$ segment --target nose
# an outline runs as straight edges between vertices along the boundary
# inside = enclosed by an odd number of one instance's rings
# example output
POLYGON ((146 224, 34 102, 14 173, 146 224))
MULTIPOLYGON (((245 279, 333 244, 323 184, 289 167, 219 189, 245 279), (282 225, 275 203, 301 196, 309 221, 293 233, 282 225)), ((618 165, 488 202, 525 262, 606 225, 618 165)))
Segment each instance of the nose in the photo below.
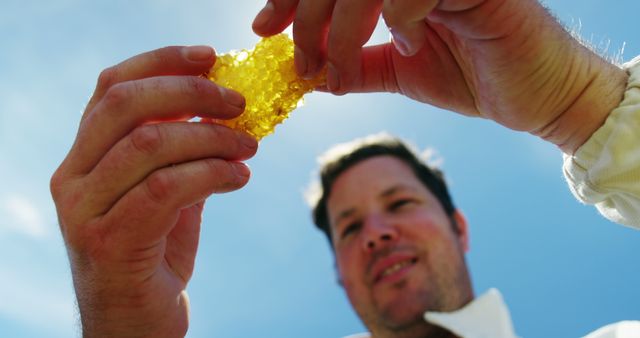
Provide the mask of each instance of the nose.
POLYGON ((394 243, 398 237, 398 231, 396 227, 391 224, 380 215, 369 215, 364 221, 363 227, 364 232, 363 241, 363 248, 365 252, 370 252, 394 243))

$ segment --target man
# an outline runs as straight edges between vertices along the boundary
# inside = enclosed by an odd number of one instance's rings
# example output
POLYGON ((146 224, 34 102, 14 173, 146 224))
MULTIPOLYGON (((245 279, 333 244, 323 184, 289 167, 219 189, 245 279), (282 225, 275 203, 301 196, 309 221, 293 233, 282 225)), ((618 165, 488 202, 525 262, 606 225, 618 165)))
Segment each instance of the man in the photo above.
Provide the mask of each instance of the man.
MULTIPOLYGON (((497 290, 490 290, 475 300, 464 255, 468 248, 468 225, 460 210, 455 207, 441 172, 421 161, 415 153, 398 139, 382 134, 339 145, 327 152, 322 158, 320 186, 311 196, 314 222, 326 234, 333 250, 339 279, 353 307, 371 333, 356 336, 380 338, 469 337, 516 338, 508 310, 497 290)), ((623 337, 627 334, 640 335, 640 322, 623 322, 606 327, 588 337, 623 337)))
MULTIPOLYGON (((239 94, 198 77, 215 63, 214 49, 205 46, 169 47, 138 55, 102 72, 95 91, 83 115, 75 143, 52 178, 51 188, 69 255, 84 337, 181 337, 187 332, 189 307, 186 287, 193 272, 204 200, 211 194, 239 189, 248 181, 249 169, 241 162, 256 154, 257 142, 248 136, 214 124, 187 122, 194 116, 216 119, 232 118, 243 112, 244 100, 239 94)), ((327 89, 339 94, 356 91, 390 91, 468 115, 490 118, 508 127, 533 133, 559 145, 571 157, 567 172, 575 184, 578 195, 617 213, 619 222, 636 226, 640 189, 634 175, 640 167, 640 156, 618 156, 621 151, 633 152, 639 143, 634 129, 616 127, 636 118, 634 102, 621 101, 625 88, 632 98, 640 85, 636 71, 628 73, 587 50, 569 36, 535 0, 388 1, 383 9, 399 49, 390 44, 362 49, 383 7, 381 1, 310 1, 274 0, 255 22, 254 29, 265 36, 284 28, 295 16, 294 33, 298 47, 296 61, 302 74, 309 76, 329 60, 327 89), (395 8, 397 4, 417 6, 395 8), (614 152, 617 156, 597 156, 614 152)), ((454 252, 453 240, 444 252, 454 252)))
POLYGON ((344 152, 330 151, 321 171, 322 188, 314 204, 314 219, 317 226, 325 232, 334 251, 339 278, 356 312, 375 337, 443 337, 452 335, 441 327, 426 322, 423 318, 424 311, 452 311, 460 309, 473 299, 472 285, 463 254, 468 250, 468 234, 466 220, 460 211, 455 208, 440 172, 425 165, 399 141, 382 135, 371 137, 347 146, 343 145, 335 148, 344 152))

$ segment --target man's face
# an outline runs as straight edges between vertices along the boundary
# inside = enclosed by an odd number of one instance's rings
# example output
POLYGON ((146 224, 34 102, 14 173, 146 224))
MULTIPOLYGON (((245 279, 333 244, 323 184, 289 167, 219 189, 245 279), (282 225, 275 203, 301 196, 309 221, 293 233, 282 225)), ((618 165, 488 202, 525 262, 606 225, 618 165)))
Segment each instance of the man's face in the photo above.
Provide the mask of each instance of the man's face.
POLYGON ((393 156, 376 156, 358 163, 345 171, 335 180, 328 201, 328 209, 339 276, 351 303, 360 317, 375 336, 410 336, 429 332, 429 327, 422 318, 424 311, 449 311, 457 309, 469 302, 473 296, 463 253, 467 248, 467 233, 465 219, 457 211, 454 217, 460 229, 459 234, 454 233, 452 222, 434 195, 421 183, 407 164, 393 156))

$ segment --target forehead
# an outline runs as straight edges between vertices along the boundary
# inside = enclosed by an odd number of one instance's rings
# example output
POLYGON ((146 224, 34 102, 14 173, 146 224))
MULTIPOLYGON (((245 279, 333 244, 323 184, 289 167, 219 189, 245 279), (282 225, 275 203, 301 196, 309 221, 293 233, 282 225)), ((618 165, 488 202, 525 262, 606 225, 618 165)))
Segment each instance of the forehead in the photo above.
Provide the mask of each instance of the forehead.
POLYGON ((329 213, 342 206, 347 207, 347 204, 357 203, 357 201, 367 198, 379 198, 388 189, 396 186, 407 187, 424 192, 429 193, 426 188, 416 176, 410 166, 403 161, 395 157, 387 155, 373 157, 362 161, 349 168, 339 175, 334 182, 331 191, 328 201, 328 205, 329 213))

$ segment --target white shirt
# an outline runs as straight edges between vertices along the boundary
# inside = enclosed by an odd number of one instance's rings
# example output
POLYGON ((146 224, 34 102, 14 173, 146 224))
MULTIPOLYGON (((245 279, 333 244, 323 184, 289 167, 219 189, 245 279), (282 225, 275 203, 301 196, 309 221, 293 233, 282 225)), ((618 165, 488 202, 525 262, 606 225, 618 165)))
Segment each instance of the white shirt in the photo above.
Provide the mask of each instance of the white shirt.
POLYGON ((640 56, 622 66, 628 72, 629 77, 624 97, 620 105, 612 111, 603 125, 577 150, 573 156, 564 155, 564 174, 575 197, 583 203, 595 205, 601 214, 610 220, 617 223, 640 229, 640 56))
MULTIPOLYGON (((424 317, 427 322, 437 325, 463 338, 518 338, 514 330, 509 311, 500 292, 496 289, 491 289, 456 312, 425 312, 424 317)), ((585 338, 640 338, 640 321, 624 321, 608 325, 584 337, 585 338)), ((372 338, 368 332, 344 337, 347 338, 372 338)))

